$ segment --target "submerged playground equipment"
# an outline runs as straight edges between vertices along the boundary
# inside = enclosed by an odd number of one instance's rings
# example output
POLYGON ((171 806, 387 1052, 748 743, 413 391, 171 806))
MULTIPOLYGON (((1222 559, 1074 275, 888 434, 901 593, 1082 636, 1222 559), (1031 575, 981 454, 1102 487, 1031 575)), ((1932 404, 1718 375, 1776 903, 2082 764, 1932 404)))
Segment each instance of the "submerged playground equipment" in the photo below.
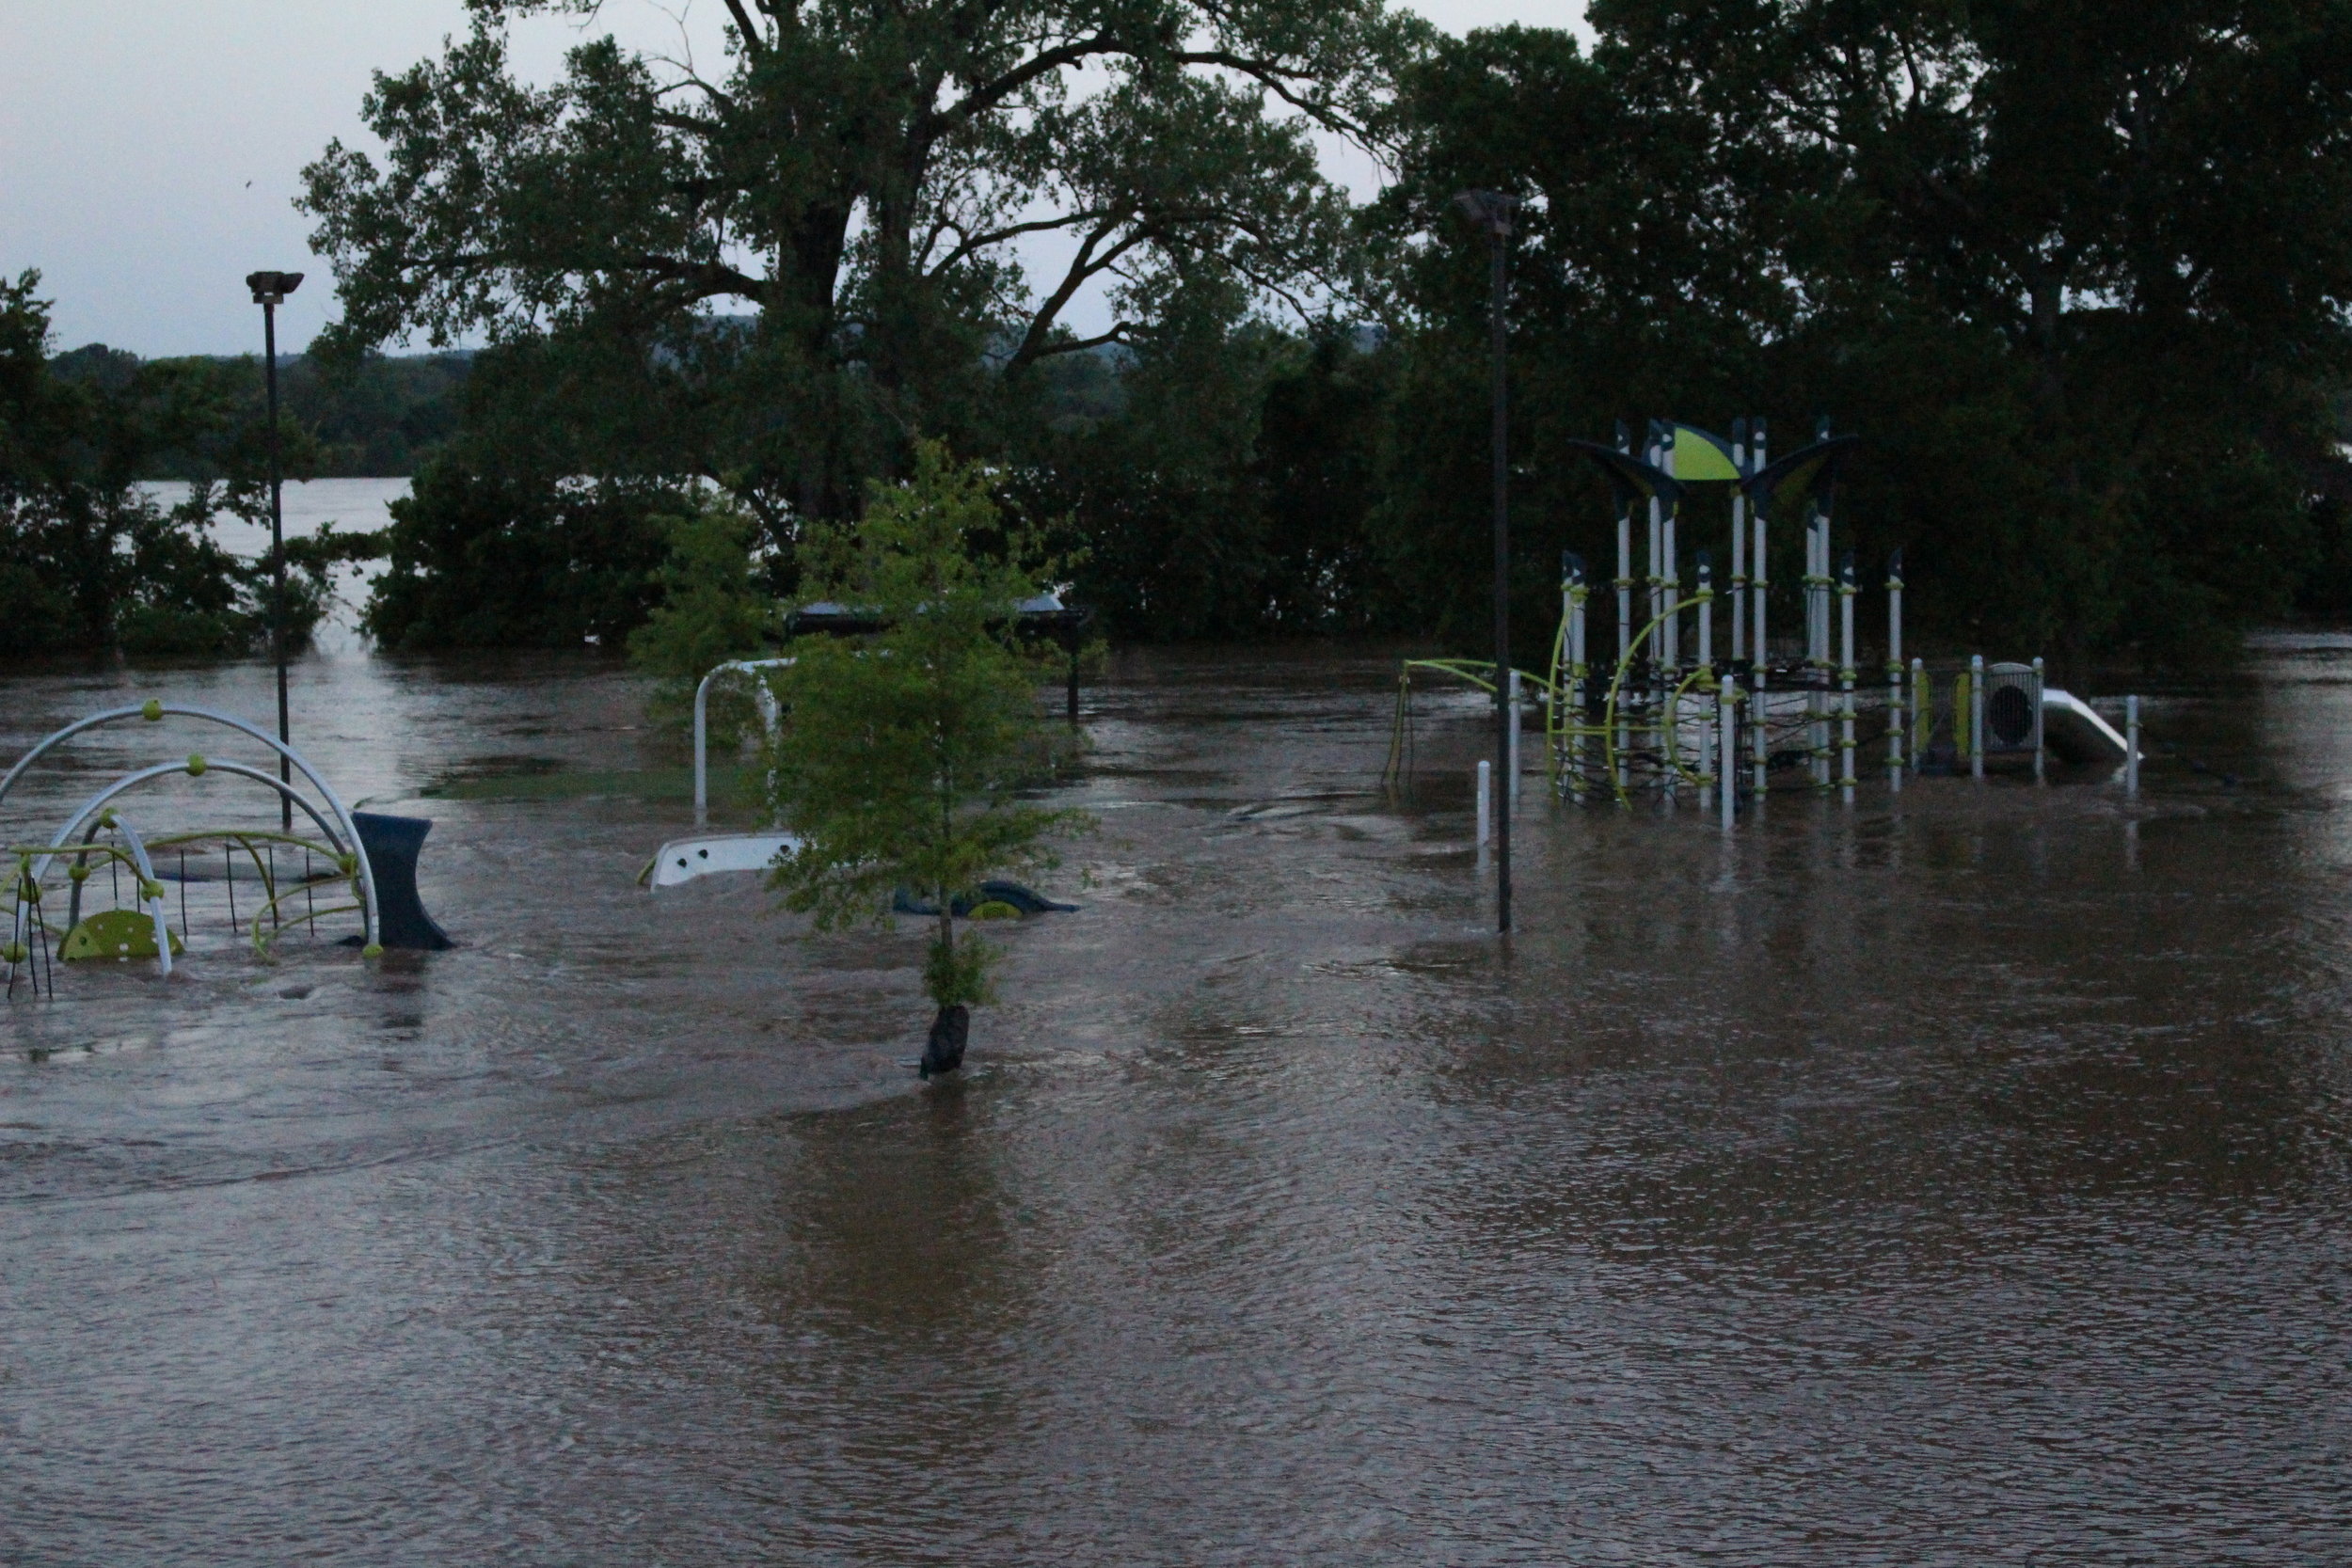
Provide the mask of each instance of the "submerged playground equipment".
MULTIPOLYGON (((765 871, 780 854, 798 847, 799 839, 780 831, 748 833, 699 834, 664 843, 639 875, 639 883, 657 889, 679 885, 710 874, 765 871)), ((705 674, 697 684, 693 701, 693 804, 696 828, 707 825, 708 809, 707 700, 714 683, 726 680, 747 681, 766 732, 772 737, 780 715, 777 698, 766 681, 765 671, 787 667, 794 661, 788 657, 723 662, 705 674)))
POLYGON ((228 729, 276 754, 278 771, 193 752, 123 772, 82 801, 56 831, 7 843, 12 869, 8 938, 0 955, 11 998, 22 977, 55 993, 56 961, 151 958, 168 975, 196 925, 226 910, 227 925, 266 956, 289 928, 303 927, 315 937, 321 921, 356 915, 359 930, 346 940, 371 958, 387 947, 435 949, 453 945, 422 908, 415 884, 415 861, 430 821, 351 812, 311 762, 256 725, 215 710, 152 700, 89 715, 43 737, 0 777, 0 809, 35 767, 73 738, 107 726, 181 719, 228 729), (277 793, 313 832, 243 827, 203 827, 160 833, 139 831, 127 798, 165 779, 237 779, 277 793), (237 903, 240 881, 249 886, 244 911, 237 903), (50 913, 63 902, 62 925, 50 913), (330 902, 340 889, 351 902, 330 902))
MULTIPOLYGON (((712 834, 703 832, 664 843, 639 874, 638 883, 655 889, 676 886, 707 875, 766 871, 779 855, 798 847, 800 839, 777 828, 763 832, 712 834)), ((772 740, 781 713, 766 673, 789 667, 795 661, 788 656, 723 661, 697 682, 692 707, 694 827, 706 828, 708 815, 708 697, 717 683, 746 683, 766 733, 772 740)), ((1090 611, 1065 607, 1057 594, 1048 593, 1021 602, 1013 609, 1012 624, 1023 637, 1057 641, 1067 656, 1067 710, 1072 724, 1078 719, 1080 658, 1090 611)), ((858 636, 882 630, 884 623, 871 613, 830 601, 803 606, 789 619, 791 635, 858 636)), ((1023 914, 1069 908, 1021 890, 1036 907, 1014 899, 1009 907, 1023 914)))
MULTIPOLYGON (((1981 778, 1989 757, 2027 761, 2039 778, 2051 752, 2069 762, 2123 769, 2128 787, 2137 787, 2137 699, 2128 703, 2130 735, 2120 734, 2082 700, 2045 684, 2042 660, 1988 663, 1979 655, 1951 679, 1943 744, 1935 686, 1922 659, 1903 660, 1901 555, 1887 562, 1883 682, 1863 683, 1857 662, 1856 601, 1863 592, 1852 550, 1835 556, 1832 523, 1837 474, 1862 441, 1819 424, 1813 442, 1769 461, 1764 420, 1735 420, 1729 440, 1689 424, 1652 420, 1638 453, 1622 423, 1613 445, 1570 441, 1609 481, 1615 527, 1614 657, 1597 657, 1591 645, 1591 583, 1579 555, 1563 556, 1560 620, 1546 670, 1502 672, 1511 752, 1505 766, 1508 797, 1518 795, 1518 740, 1527 705, 1543 713, 1544 771, 1562 799, 1580 801, 1695 795, 1731 825, 1742 801, 1758 802, 1790 771, 1811 791, 1854 800, 1866 748, 1879 749, 1888 789, 1899 792, 1907 772, 1965 768, 1981 778), (1694 582, 1686 581, 1678 550, 1684 510, 1714 485, 1728 489, 1728 580, 1719 588, 1710 552, 1693 551, 1694 582), (1776 641, 1772 637, 1772 527, 1803 523, 1804 538, 1798 597, 1802 637, 1776 641), (1636 526, 1645 532, 1644 575, 1633 572, 1636 526), (1717 641, 1717 605, 1724 606, 1727 639, 1717 641)), ((1416 675, 1465 682, 1494 694, 1498 676, 1492 661, 1416 658, 1403 663, 1387 776, 1399 779, 1413 768, 1413 691, 1416 675)))

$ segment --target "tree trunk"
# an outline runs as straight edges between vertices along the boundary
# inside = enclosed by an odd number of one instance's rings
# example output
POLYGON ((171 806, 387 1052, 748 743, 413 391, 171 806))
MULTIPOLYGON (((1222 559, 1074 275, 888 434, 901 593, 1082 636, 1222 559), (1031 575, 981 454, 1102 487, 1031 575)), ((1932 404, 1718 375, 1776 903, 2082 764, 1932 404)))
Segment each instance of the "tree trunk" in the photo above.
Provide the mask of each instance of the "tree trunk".
MULTIPOLYGON (((969 1009, 961 1001, 942 1004, 935 1017, 917 1071, 925 1079, 957 1070, 961 1065, 969 1031, 969 1009)), ((936 893, 940 925, 939 940, 943 972, 952 975, 955 939, 951 892, 943 886, 936 893)))
POLYGON ((935 1017, 918 1069, 924 1080, 958 1070, 962 1063, 969 1032, 969 1008, 959 1003, 940 1009, 935 1017))

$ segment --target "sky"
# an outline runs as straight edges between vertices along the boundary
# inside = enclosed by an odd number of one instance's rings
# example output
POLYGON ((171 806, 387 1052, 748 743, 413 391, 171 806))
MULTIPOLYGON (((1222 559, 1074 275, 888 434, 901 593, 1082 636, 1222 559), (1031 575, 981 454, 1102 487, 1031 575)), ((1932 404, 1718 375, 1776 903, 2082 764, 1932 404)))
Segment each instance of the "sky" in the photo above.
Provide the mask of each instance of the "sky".
MULTIPOLYGON (((373 70, 396 71, 438 53, 442 38, 465 30, 463 0, 0 0, 0 275, 39 268, 59 349, 97 341, 149 356, 257 351, 261 326, 242 277, 254 269, 304 271, 306 283, 278 311, 281 352, 301 348, 336 309, 330 273, 306 245, 310 223, 292 209, 300 171, 333 138, 374 150, 358 113, 373 70)), ((651 53, 715 58, 723 7, 716 0, 607 0, 596 27, 651 53)), ((1454 34, 1501 23, 1573 24, 1573 0, 1422 0, 1412 8, 1454 34)), ((516 27, 514 55, 523 73, 544 81, 580 35, 574 22, 542 18, 516 27)), ((1072 325, 1085 331, 1100 302, 1073 312, 1072 325)))

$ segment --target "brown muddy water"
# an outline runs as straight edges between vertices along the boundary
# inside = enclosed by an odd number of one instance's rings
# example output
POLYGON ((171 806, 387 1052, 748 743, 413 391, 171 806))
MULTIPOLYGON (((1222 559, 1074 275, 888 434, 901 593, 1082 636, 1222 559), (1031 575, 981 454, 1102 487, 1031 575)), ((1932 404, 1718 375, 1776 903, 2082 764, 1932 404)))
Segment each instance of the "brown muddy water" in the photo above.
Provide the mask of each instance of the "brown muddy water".
MULTIPOLYGON (((962 1080, 918 1087, 917 932, 809 942, 744 878, 651 895, 631 881, 659 841, 688 827, 678 748, 644 726, 636 685, 593 663, 400 664, 348 651, 298 668, 294 726, 349 799, 435 817, 422 884, 462 948, 424 958, 294 945, 272 966, 200 940, 176 974, 77 969, 0 1014, 0 1559, 11 1563, 2308 1563, 2352 1559, 2346 1004, 2352 974, 2352 640, 2272 640, 2239 676, 2152 704, 2150 793, 2137 808, 2101 785, 1926 781, 1848 810, 1788 797, 1728 838, 1684 814, 1522 808, 1517 939, 1487 933, 1488 878, 1467 843, 1476 708, 1459 704, 1422 728, 1416 795, 1382 797, 1390 666, 1369 656, 1170 653, 1122 659, 1087 697, 1093 757, 1068 795, 1103 822, 1049 885, 1087 907, 1000 930, 1007 1002, 981 1013, 962 1080)), ((267 672, 12 678, 0 754, 77 712, 152 692, 263 715, 267 672)), ((153 732, 86 747, 7 827, 31 832, 153 732)))

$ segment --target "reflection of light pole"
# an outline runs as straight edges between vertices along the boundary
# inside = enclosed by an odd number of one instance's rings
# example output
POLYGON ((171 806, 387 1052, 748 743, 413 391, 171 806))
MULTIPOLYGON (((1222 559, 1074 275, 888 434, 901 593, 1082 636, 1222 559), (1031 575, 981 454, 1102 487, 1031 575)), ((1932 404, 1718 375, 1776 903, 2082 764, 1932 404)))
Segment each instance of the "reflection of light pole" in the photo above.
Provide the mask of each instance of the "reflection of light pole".
MULTIPOLYGON (((285 562, 282 534, 281 475, 274 320, 275 308, 298 287, 304 276, 300 273, 255 272, 246 278, 253 298, 264 310, 265 344, 265 374, 268 412, 268 449, 270 464, 273 594, 271 611, 271 638, 276 674, 278 736, 281 745, 291 742, 285 626, 286 611, 285 562)), ((281 817, 286 832, 293 828, 291 797, 281 792, 281 817)), ((279 764, 281 781, 291 787, 291 764, 281 753, 279 764)))
POLYGON ((1509 700, 1511 663, 1508 610, 1508 495, 1505 243, 1512 231, 1512 214, 1519 202, 1513 197, 1490 191, 1464 191, 1454 201, 1487 237, 1490 256, 1490 331, 1492 354, 1492 475, 1496 746, 1495 774, 1498 931, 1506 934, 1511 930, 1511 800, 1516 779, 1510 774, 1515 750, 1511 729, 1516 717, 1509 700))

